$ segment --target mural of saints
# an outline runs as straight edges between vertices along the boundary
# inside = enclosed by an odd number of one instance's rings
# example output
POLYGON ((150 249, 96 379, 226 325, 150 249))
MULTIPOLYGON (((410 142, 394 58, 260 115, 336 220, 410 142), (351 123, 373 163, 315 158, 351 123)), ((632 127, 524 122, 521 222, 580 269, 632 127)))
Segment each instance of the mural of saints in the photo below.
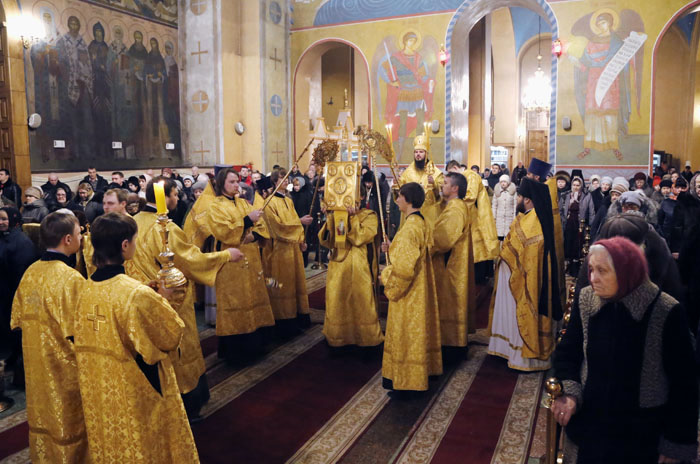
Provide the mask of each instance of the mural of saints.
POLYGON ((393 126, 393 143, 400 162, 410 162, 412 158, 412 137, 423 133, 423 123, 430 120, 433 110, 433 101, 435 85, 437 43, 431 38, 427 38, 425 46, 419 31, 410 29, 401 33, 397 40, 393 37, 388 37, 383 40, 376 51, 373 63, 376 77, 377 107, 385 109, 382 113, 385 123, 393 126), (382 89, 385 93, 384 105, 382 105, 382 89))
POLYGON ((65 155, 68 159, 89 158, 95 158, 94 143, 94 131, 92 106, 94 85, 92 66, 86 42, 80 34, 81 26, 80 20, 75 16, 70 16, 67 21, 68 31, 58 39, 56 46, 59 70, 58 81, 59 100, 62 130, 66 138, 66 149, 58 152, 65 155))
POLYGON ((606 68, 623 46, 630 34, 643 33, 644 25, 639 14, 631 10, 623 10, 620 14, 609 8, 602 8, 577 20, 572 27, 572 33, 575 37, 567 52, 568 58, 574 65, 574 86, 577 105, 584 123, 584 134, 583 150, 578 154, 578 158, 582 159, 591 154, 591 150, 612 152, 617 160, 622 160, 624 155, 620 147, 619 135, 627 135, 632 106, 631 77, 635 77, 636 99, 636 112, 640 112, 641 82, 643 71, 644 46, 643 46, 620 67, 616 75, 611 68, 605 76, 606 68), (612 81, 604 95, 596 97, 596 90, 600 85, 601 78, 612 81))
POLYGON ((45 37, 31 47, 30 58, 34 72, 34 91, 35 111, 42 116, 42 127, 47 136, 39 139, 42 161, 47 161, 53 146, 53 140, 57 138, 60 130, 59 96, 58 91, 58 77, 59 73, 58 54, 56 48, 59 37, 54 18, 54 12, 47 8, 42 8, 39 13, 45 32, 45 37))
MULTIPOLYGON (((41 114, 42 126, 30 133, 30 149, 32 160, 46 169, 63 169, 80 170, 94 164, 98 169, 116 169, 123 167, 124 159, 134 160, 133 168, 158 166, 164 163, 177 163, 181 155, 180 149, 179 82, 177 52, 172 39, 175 30, 163 25, 145 26, 148 35, 138 28, 127 36, 126 19, 122 13, 105 10, 104 15, 90 20, 89 29, 78 11, 73 14, 42 4, 33 11, 44 26, 45 36, 31 46, 25 63, 28 83, 28 111, 41 114), (54 140, 65 140, 65 148, 57 149, 53 147, 54 140), (120 141, 123 149, 112 149, 112 141, 120 141), (165 150, 166 143, 175 143, 175 150, 165 150)), ((161 9, 176 8, 176 2, 159 0, 155 6, 161 9)))

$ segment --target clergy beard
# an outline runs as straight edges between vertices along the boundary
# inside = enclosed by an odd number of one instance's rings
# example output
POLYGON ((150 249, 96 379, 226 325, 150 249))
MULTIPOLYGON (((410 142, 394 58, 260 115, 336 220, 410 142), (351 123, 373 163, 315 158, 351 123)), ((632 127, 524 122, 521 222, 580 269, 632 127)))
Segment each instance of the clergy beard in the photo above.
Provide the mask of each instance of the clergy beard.
POLYGON ((419 161, 414 159, 414 163, 416 168, 420 170, 422 170, 425 168, 426 160, 424 159, 419 161))
POLYGON ((518 201, 516 208, 516 213, 523 213, 523 215, 526 211, 524 204, 524 203, 521 198, 521 200, 518 201))

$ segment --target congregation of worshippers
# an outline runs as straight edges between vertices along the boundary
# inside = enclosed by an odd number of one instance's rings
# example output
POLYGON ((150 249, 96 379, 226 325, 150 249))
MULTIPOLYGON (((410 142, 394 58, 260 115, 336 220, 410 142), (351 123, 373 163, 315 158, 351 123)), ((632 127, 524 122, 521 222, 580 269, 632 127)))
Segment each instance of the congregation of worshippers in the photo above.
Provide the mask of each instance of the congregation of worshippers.
POLYGON ((9 341, 5 375, 16 388, 25 388, 31 453, 35 462, 86 462, 92 453, 114 458, 111 462, 198 462, 197 451, 190 429, 210 395, 197 325, 197 315, 217 331, 219 356, 232 366, 250 366, 265 357, 269 339, 290 340, 311 324, 305 271, 327 266, 323 330, 328 350, 382 350, 382 384, 392 398, 412 402, 428 389, 429 377, 442 375, 444 366, 467 359, 475 322, 475 285, 493 285, 488 316, 488 354, 506 359, 509 368, 520 371, 549 371, 562 382, 562 393, 551 409, 579 449, 580 462, 601 462, 600 455, 620 457, 619 462, 649 462, 650 454, 662 462, 690 462, 697 455, 698 397, 696 341, 700 310, 700 175, 688 164, 679 172, 661 163, 653 172, 638 172, 631 178, 584 175, 581 170, 559 171, 535 157, 529 165, 464 166, 453 160, 442 168, 432 163, 425 135, 414 139, 414 161, 392 174, 356 160, 350 179, 311 163, 305 173, 294 164, 262 173, 251 166, 149 170, 138 176, 98 172, 93 166, 73 189, 52 172, 45 184, 20 190, 7 169, 0 170, 0 242, 2 338, 9 341), (340 183, 354 184, 352 201, 339 205, 331 187, 340 183), (379 311, 381 301, 388 301, 388 312, 379 311))

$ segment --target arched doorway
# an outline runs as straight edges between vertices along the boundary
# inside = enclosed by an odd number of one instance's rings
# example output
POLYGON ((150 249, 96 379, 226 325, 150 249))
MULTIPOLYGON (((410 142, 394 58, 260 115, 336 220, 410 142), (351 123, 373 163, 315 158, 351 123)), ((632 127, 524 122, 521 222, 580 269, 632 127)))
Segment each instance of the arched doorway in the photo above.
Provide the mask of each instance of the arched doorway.
POLYGON ((652 172, 661 161, 667 162, 668 166, 683 171, 686 161, 690 161, 693 170, 700 169, 700 27, 698 23, 700 7, 700 0, 695 0, 676 12, 665 25, 655 42, 652 59, 652 88, 650 130, 650 152, 649 165, 652 172))
MULTIPOLYGON (((451 57, 446 67, 446 115, 445 119, 446 141, 446 163, 453 158, 466 164, 469 151, 469 120, 470 80, 469 37, 473 27, 486 16, 502 8, 511 7, 520 7, 533 11, 543 18, 542 24, 551 35, 551 40, 558 39, 558 28, 556 19, 552 10, 544 0, 466 0, 456 11, 448 27, 446 37, 446 47, 451 57)), ((558 64, 556 58, 551 57, 551 103, 549 112, 548 157, 551 163, 555 163, 557 68, 558 64)), ((484 152, 478 161, 474 160, 476 164, 484 164, 486 156, 484 152)), ((551 55, 548 48, 541 53, 545 58, 551 55)))
MULTIPOLYGON (((371 125, 371 93, 368 64, 365 56, 355 44, 341 39, 324 39, 311 44, 301 56, 296 66, 293 83, 293 106, 294 152, 297 157, 301 154, 309 139, 311 131, 315 129, 318 119, 323 117, 329 130, 332 130, 339 110, 343 108, 344 100, 343 90, 347 88, 349 102, 351 107, 355 125, 371 125)), ((308 165, 308 156, 300 164, 301 168, 308 165)))
POLYGON ((24 49, 20 40, 8 33, 7 24, 11 22, 21 14, 16 2, 3 1, 0 7, 0 51, 2 62, 0 72, 0 167, 9 170, 14 181, 20 185, 23 189, 31 185, 31 174, 27 117, 27 107, 24 68, 24 49))

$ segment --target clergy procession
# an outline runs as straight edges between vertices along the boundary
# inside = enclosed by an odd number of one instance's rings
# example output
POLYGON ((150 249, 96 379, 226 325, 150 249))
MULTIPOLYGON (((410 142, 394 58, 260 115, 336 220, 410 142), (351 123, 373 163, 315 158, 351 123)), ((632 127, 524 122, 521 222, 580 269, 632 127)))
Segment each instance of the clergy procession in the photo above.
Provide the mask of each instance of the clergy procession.
MULTIPOLYGON (((218 340, 218 357, 231 367, 253 366, 268 357, 270 340, 289 341, 312 326, 305 271, 310 246, 315 246, 316 265, 328 259, 322 335, 331 354, 364 358, 381 349, 381 384, 392 401, 420 401, 433 379, 470 358, 477 326, 477 282, 493 281, 486 332, 487 354, 505 359, 509 369, 524 372, 546 371, 559 382, 561 396, 552 396, 553 421, 567 428, 561 447, 580 462, 691 462, 697 453, 698 395, 692 335, 697 327, 697 306, 691 301, 681 307, 663 276, 654 279, 658 257, 650 256, 643 237, 658 234, 634 205, 650 201, 640 187, 613 197, 624 178, 605 197, 622 204, 621 213, 607 217, 594 244, 586 220, 580 224, 587 232, 574 257, 564 247, 572 238, 561 208, 578 189, 561 195, 550 164, 535 158, 519 178, 515 193, 507 193, 512 180, 495 165, 487 178, 453 160, 443 173, 431 160, 428 131, 414 139, 414 159, 386 191, 387 177, 371 165, 377 134, 365 155, 370 162, 337 160, 338 145, 327 141, 315 148, 310 173, 317 190, 303 211, 298 209, 299 166, 277 167, 267 176, 222 166, 195 183, 196 197, 180 226, 172 218, 182 200, 181 185, 168 169, 145 183, 142 206, 134 213, 128 210, 126 193, 116 183, 104 191, 100 214, 88 222, 84 210, 58 207, 35 224, 43 251, 38 261, 15 252, 14 265, 27 267, 14 286, 3 333, 15 340, 14 378, 24 376, 31 462, 122 462, 167 463, 200 462, 192 428, 205 418, 199 413, 211 397, 197 319, 202 306, 218 340), (503 206, 488 182, 495 175, 512 211, 504 229, 496 225, 503 206), (393 208, 399 209, 398 227, 389 233, 393 208), (380 301, 388 301, 388 312, 380 310, 380 301)), ((7 205, 0 212, 0 226, 6 238, 21 234, 19 211, 7 205)), ((26 236, 16 247, 35 248, 26 236)), ((668 253, 668 248, 658 247, 652 253, 668 253)))

